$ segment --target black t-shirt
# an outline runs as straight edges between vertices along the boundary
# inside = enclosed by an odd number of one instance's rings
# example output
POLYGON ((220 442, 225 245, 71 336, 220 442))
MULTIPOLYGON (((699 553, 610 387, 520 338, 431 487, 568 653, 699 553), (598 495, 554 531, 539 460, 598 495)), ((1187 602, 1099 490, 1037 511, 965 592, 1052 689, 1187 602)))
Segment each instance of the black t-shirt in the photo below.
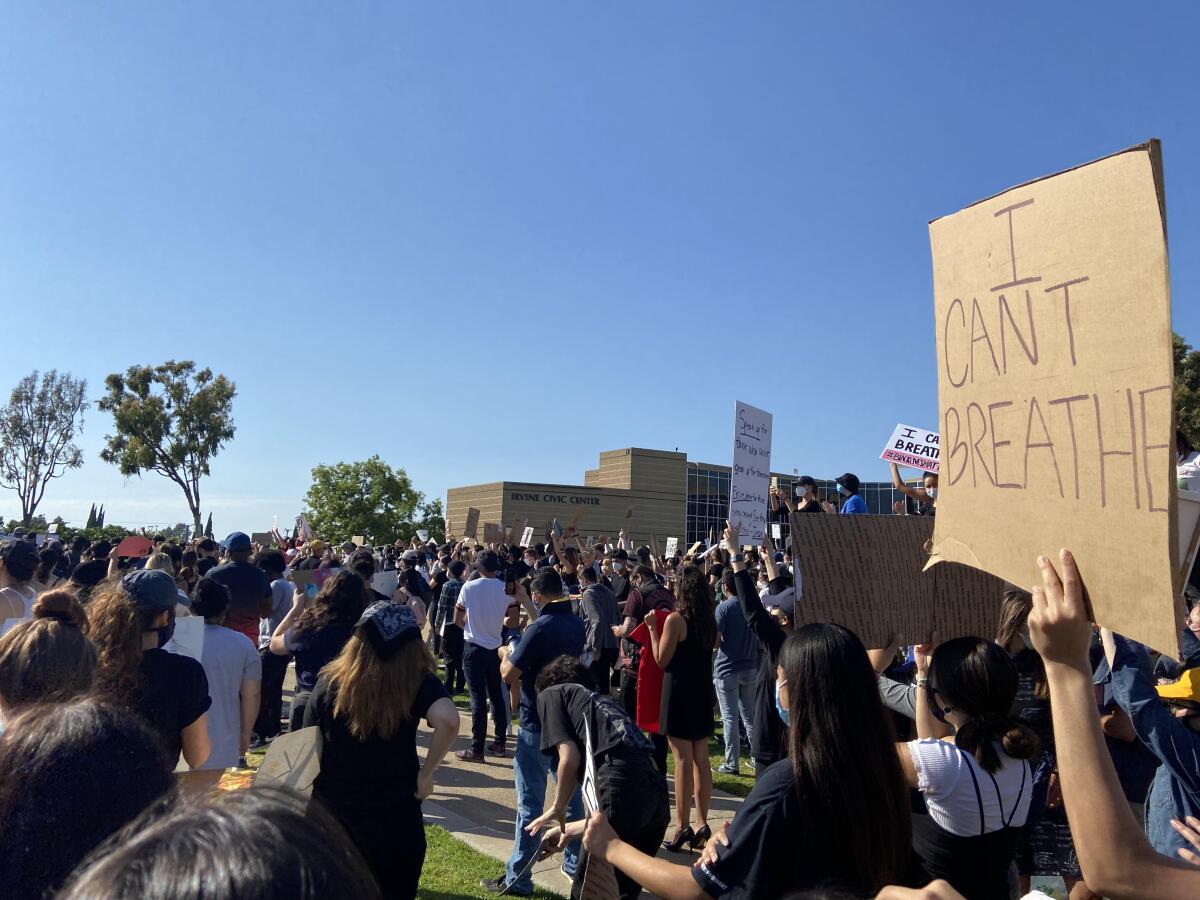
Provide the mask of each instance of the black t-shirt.
MULTIPOLYGON (((333 716, 335 693, 330 689, 326 678, 320 677, 305 709, 304 726, 320 726, 323 740, 320 770, 313 791, 346 815, 357 811, 366 816, 377 810, 418 803, 414 796, 420 764, 416 747, 416 737, 419 720, 425 718, 430 708, 438 699, 451 696, 434 673, 425 673, 411 710, 411 718, 400 726, 395 735, 385 740, 375 736, 362 741, 351 734, 344 718, 333 716)), ((396 852, 406 852, 402 846, 396 852)))
POLYGON ((797 794, 791 760, 785 759, 770 766, 759 779, 728 827, 729 847, 719 847, 716 864, 692 868, 691 872, 698 885, 712 897, 745 898, 780 897, 791 891, 836 883, 838 874, 829 867, 834 854, 830 835, 820 827, 809 828, 797 794))
POLYGON ((170 765, 174 767, 182 749, 181 732, 207 711, 211 705, 208 682, 202 665, 192 658, 157 649, 144 651, 139 666, 141 677, 140 691, 133 708, 161 738, 170 765))
POLYGON ((542 727, 540 749, 547 754, 555 757, 559 743, 575 742, 582 759, 585 754, 585 737, 590 729, 593 753, 601 764, 606 756, 619 758, 628 765, 643 762, 653 771, 653 746, 624 710, 610 697, 596 694, 579 684, 559 684, 544 690, 538 695, 537 704, 542 727))
POLYGON ((288 629, 284 637, 285 648, 290 652, 295 654, 296 681, 298 690, 310 691, 314 689, 320 670, 340 653, 353 632, 354 624, 332 623, 314 631, 300 634, 294 626, 288 629))

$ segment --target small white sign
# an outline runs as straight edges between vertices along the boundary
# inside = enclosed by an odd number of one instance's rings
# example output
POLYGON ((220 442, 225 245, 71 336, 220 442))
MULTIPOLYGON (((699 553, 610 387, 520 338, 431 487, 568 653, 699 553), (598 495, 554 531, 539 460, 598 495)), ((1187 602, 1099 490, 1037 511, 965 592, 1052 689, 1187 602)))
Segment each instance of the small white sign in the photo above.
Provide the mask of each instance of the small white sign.
POLYGON ((526 526, 523 530, 520 543, 520 546, 525 547, 530 547, 534 530, 532 526, 526 526))
POLYGON ((781 523, 772 523, 770 527, 772 538, 777 541, 781 540, 782 534, 781 523))
POLYGON ((940 468, 940 433, 901 424, 897 426, 879 459, 899 465, 920 469, 937 475, 940 468))
POLYGON ((665 555, 669 558, 675 555, 678 549, 678 537, 669 537, 666 539, 665 550, 665 555))

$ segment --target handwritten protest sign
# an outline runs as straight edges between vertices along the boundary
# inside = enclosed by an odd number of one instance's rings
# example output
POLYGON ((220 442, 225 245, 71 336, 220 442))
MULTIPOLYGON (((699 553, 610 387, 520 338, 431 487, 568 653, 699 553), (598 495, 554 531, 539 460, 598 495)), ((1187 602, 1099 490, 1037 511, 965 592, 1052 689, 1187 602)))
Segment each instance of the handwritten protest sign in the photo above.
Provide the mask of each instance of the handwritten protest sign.
POLYGON ((1159 143, 1153 142, 1010 190, 931 223, 942 458, 932 562, 966 562, 1023 586, 1037 583, 1036 558, 1067 546, 1075 553, 1099 623, 1163 651, 1175 651, 1184 609, 1177 595, 1176 566, 1172 335, 1159 143))
POLYGON ((903 466, 911 467, 938 474, 940 465, 939 433, 901 424, 897 426, 882 453, 880 459, 903 466))
POLYGON ((771 414, 739 401, 735 406, 735 427, 732 472, 730 486, 729 522, 738 529, 744 543, 757 546, 763 538, 766 526, 770 480, 770 458, 773 421, 771 414))
POLYGON ((678 549, 678 545, 679 541, 678 537, 667 537, 665 545, 665 555, 669 558, 674 556, 678 549))
POLYGON ((526 526, 522 533, 520 544, 523 547, 530 547, 533 535, 533 526, 526 526))
POLYGON ((854 631, 868 648, 885 647, 893 637, 906 644, 926 642, 936 630, 939 640, 970 635, 991 638, 996 634, 1005 582, 991 575, 965 565, 946 563, 924 571, 927 556, 925 548, 933 532, 933 520, 924 516, 818 516, 793 513, 790 517, 793 559, 803 586, 802 600, 795 605, 799 623, 834 622, 854 631))
POLYGON ((463 536, 466 538, 476 539, 480 513, 477 508, 469 507, 464 525, 463 536))

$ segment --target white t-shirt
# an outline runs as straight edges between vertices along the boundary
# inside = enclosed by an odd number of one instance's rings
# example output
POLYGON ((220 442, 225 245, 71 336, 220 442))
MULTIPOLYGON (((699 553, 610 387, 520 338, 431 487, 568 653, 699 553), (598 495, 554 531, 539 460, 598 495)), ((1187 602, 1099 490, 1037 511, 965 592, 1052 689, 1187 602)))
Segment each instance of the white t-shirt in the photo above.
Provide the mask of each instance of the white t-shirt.
POLYGON ((253 643, 243 634, 221 625, 206 624, 201 661, 207 678, 212 703, 208 711, 208 730, 212 748, 210 756, 201 768, 216 769, 236 766, 240 757, 241 715, 241 686, 243 681, 261 681, 261 658, 253 643))
POLYGON ((498 649, 502 642, 501 634, 506 613, 513 600, 505 592, 504 582, 492 577, 476 579, 466 583, 461 590, 456 605, 466 610, 466 621, 464 627, 464 640, 490 650, 498 649))
POLYGON ((918 775, 918 788, 923 794, 929 814, 936 823, 954 835, 967 837, 981 834, 981 807, 983 816, 983 834, 997 831, 1007 826, 1020 827, 1026 823, 1032 791, 1032 775, 1028 762, 1011 758, 997 747, 1002 766, 993 774, 987 773, 969 753, 965 753, 949 741, 929 738, 907 742, 907 746, 918 775))

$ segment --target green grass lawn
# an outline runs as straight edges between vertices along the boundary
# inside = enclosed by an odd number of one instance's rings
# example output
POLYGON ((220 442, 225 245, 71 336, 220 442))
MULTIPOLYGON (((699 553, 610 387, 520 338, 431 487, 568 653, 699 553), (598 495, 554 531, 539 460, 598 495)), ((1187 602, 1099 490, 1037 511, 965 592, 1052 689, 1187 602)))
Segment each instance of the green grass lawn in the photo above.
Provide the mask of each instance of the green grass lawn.
MULTIPOLYGON (((453 837, 442 827, 427 825, 425 829, 427 844, 427 851, 419 885, 418 897, 427 900, 449 900, 453 898, 487 898, 496 896, 485 892, 479 885, 480 880, 494 878, 502 871, 502 863, 474 850, 465 843, 453 837)), ((566 896, 537 888, 532 896, 544 900, 566 896)))

